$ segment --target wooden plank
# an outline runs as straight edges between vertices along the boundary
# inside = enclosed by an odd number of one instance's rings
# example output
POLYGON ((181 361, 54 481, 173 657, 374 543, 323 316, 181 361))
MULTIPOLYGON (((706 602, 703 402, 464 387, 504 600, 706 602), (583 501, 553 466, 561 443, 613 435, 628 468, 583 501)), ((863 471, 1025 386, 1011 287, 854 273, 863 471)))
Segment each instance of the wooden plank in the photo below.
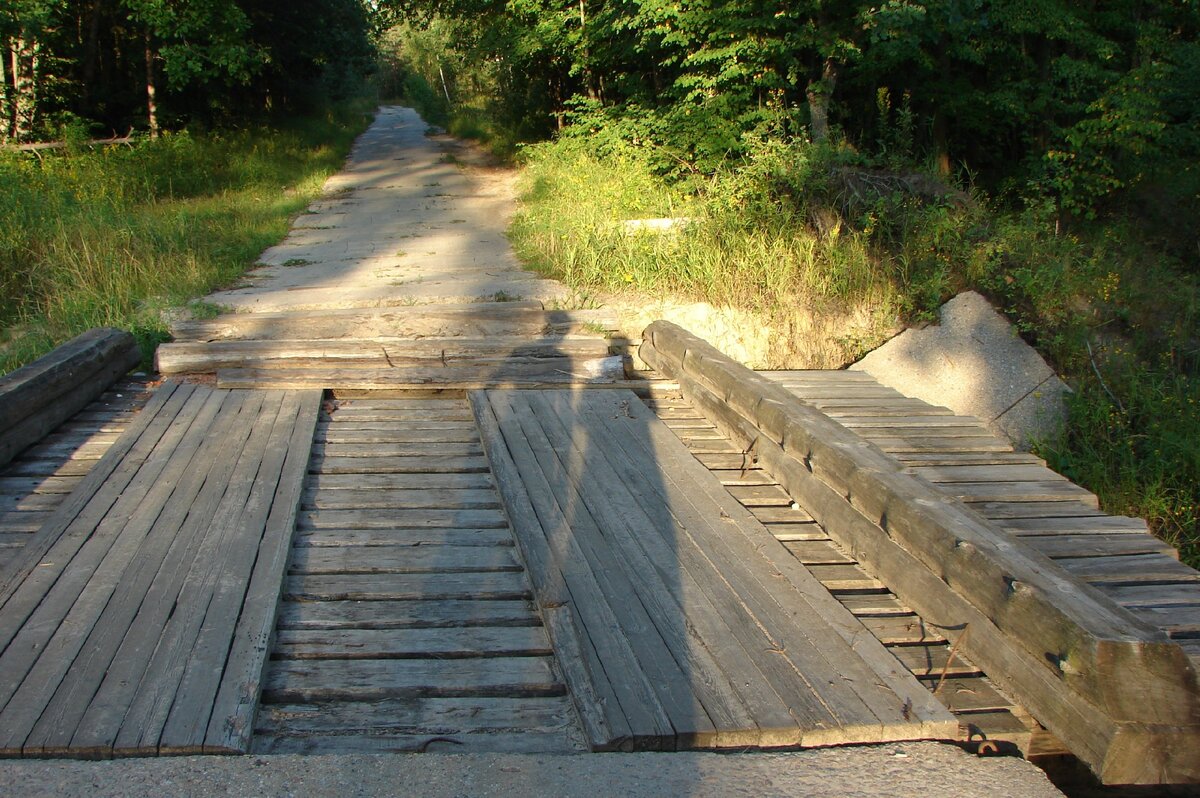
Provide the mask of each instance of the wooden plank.
MULTIPOLYGON (((0 748, 7 751, 21 750, 43 711, 47 708, 115 593, 132 578, 136 585, 138 577, 127 572, 159 515, 194 455, 204 442, 209 426, 221 408, 224 397, 201 388, 181 408, 158 442, 161 448, 147 456, 110 512, 104 501, 102 513, 87 525, 91 534, 68 562, 61 565, 61 577, 45 592, 27 579, 13 599, 21 598, 27 585, 42 599, 0 659, 5 708, 0 714, 0 727, 6 731, 0 738, 0 748)), ((32 742, 33 752, 41 751, 41 740, 32 742)))
POLYGON ((442 508, 437 509, 410 509, 405 511, 402 522, 396 513, 383 509, 362 509, 301 511, 298 516, 298 528, 302 530, 317 529, 378 529, 439 527, 458 528, 505 528, 508 521, 499 509, 466 509, 442 508))
POLYGON ((298 533, 294 541, 295 547, 368 547, 373 548, 393 546, 414 547, 504 546, 511 547, 513 543, 509 530, 501 528, 484 529, 431 527, 422 529, 352 529, 348 530, 338 529, 303 530, 298 533))
MULTIPOLYGON (((772 628, 772 640, 787 641, 783 647, 799 672, 807 675, 811 687, 828 707, 842 706, 842 711, 855 712, 854 705, 870 707, 868 726, 880 724, 866 735, 904 735, 893 723, 897 718, 897 701, 912 702, 901 726, 907 725, 910 714, 917 724, 928 722, 931 730, 943 723, 949 728, 948 716, 921 689, 897 671, 878 643, 859 645, 861 625, 845 612, 781 546, 771 561, 771 571, 782 570, 788 577, 786 582, 760 574, 746 573, 739 577, 743 590, 738 594, 750 607, 764 599, 755 615, 759 624, 772 628), (837 695, 836 690, 824 691, 819 674, 827 657, 842 676, 861 671, 852 695, 837 695), (809 608, 801 613, 807 617, 821 617, 826 624, 809 623, 802 629, 788 627, 786 620, 767 607, 788 606, 801 598, 809 608), (815 646, 812 656, 804 656, 805 646, 815 646), (855 649, 853 654, 840 647, 847 642, 855 649), (771 600, 765 604, 766 596, 759 593, 764 587, 771 600), (900 700, 895 690, 906 695, 900 700)), ((752 518, 725 493, 694 489, 713 478, 682 451, 672 434, 661 423, 642 423, 637 434, 621 434, 621 428, 632 420, 613 410, 622 397, 584 394, 583 412, 609 432, 609 439, 625 452, 627 466, 657 461, 665 478, 656 484, 627 479, 627 483, 665 491, 674 515, 686 510, 697 533, 690 538, 704 548, 706 556, 721 562, 720 574, 728 581, 776 544, 752 518), (709 535, 699 533, 705 520, 711 525, 709 535), (728 535, 730 528, 739 531, 741 535, 728 535), (732 525, 720 519, 735 519, 732 525)), ((828 739, 854 739, 865 727, 854 730, 854 720, 833 731, 828 739)))
POLYGON ((939 465, 919 466, 913 467, 913 473, 931 483, 950 483, 1067 481, 1066 478, 1049 468, 1035 464, 972 464, 970 465, 939 465))
POLYGON ((335 733, 366 732, 374 735, 388 733, 420 734, 427 740, 431 734, 459 735, 475 732, 564 732, 571 727, 571 708, 566 698, 490 697, 420 697, 408 699, 388 699, 377 702, 333 703, 321 705, 305 704, 268 704, 261 707, 255 730, 260 734, 335 733))
MULTIPOLYGON (((226 660, 235 623, 280 480, 302 399, 297 395, 266 394, 254 424, 255 444, 245 447, 226 491, 206 515, 210 519, 199 555, 181 585, 177 607, 167 625, 144 680, 154 689, 140 692, 117 736, 115 747, 166 752, 199 752, 226 660)), ((306 438, 311 437, 311 421, 306 438)))
POLYGON ((793 501, 791 497, 776 484, 743 486, 739 485, 725 485, 728 492, 744 506, 751 507, 764 507, 768 506, 783 507, 792 507, 793 501))
POLYGON ((215 697, 211 719, 204 738, 204 750, 245 752, 249 749, 255 713, 258 706, 278 610, 292 536, 295 528, 301 487, 307 465, 307 452, 319 414, 321 394, 315 392, 300 399, 280 476, 253 569, 242 600, 241 610, 215 697))
POLYGON ((88 331, 72 339, 41 358, 0 378, 0 465, 7 464, 22 451, 86 406, 140 361, 140 348, 131 334, 112 328, 101 328, 88 331))
POLYGON ((203 588, 204 575, 220 563, 221 530, 245 501, 272 430, 278 406, 262 397, 224 394, 229 410, 216 420, 239 428, 238 437, 226 436, 218 425, 207 432, 217 445, 195 457, 190 467, 201 472, 211 469, 212 475, 194 502, 185 504, 189 516, 176 537, 179 542, 151 585, 133 623, 137 633, 126 636, 114 658, 115 665, 106 674, 71 740, 72 747, 103 755, 119 748, 142 752, 156 752, 163 723, 151 711, 174 699, 184 656, 190 652, 194 636, 191 619, 204 612, 212 596, 203 588))
POLYGON ((278 660, 268 673, 262 699, 269 703, 328 701, 332 700, 373 701, 411 697, 502 696, 523 697, 565 695, 565 689, 554 670, 552 658, 547 657, 503 657, 499 658, 473 658, 431 661, 418 659, 364 660, 352 664, 336 660, 278 660))
POLYGON ((427 474, 450 473, 488 473, 488 464, 482 454, 469 456, 451 455, 428 455, 402 458, 380 456, 370 457, 336 457, 325 455, 314 455, 310 463, 310 470, 330 475, 367 474, 427 474))
MULTIPOLYGON (((135 463, 148 456, 180 408, 192 394, 193 387, 167 382, 158 390, 123 437, 106 452, 106 456, 79 481, 73 494, 65 500, 37 537, 18 558, 0 573, 0 617, 13 624, 23 623, 24 617, 9 604, 20 577, 38 565, 46 554, 53 549, 57 566, 50 566, 55 578, 90 533, 88 524, 102 516, 105 502, 114 503, 136 473, 135 463)), ((0 650, 10 642, 13 628, 0 621, 0 650)), ((25 474, 21 466, 32 464, 16 462, 6 470, 11 475, 25 474)), ((44 568, 34 577, 45 585, 52 579, 44 568)), ((40 478, 55 473, 52 469, 32 471, 40 478)))
POLYGON ((1053 517, 1040 516, 1002 519, 997 522, 1002 528, 1020 536, 1072 534, 1111 534, 1120 535, 1135 534, 1150 535, 1146 522, 1142 519, 1115 516, 1086 514, 1075 516, 1053 517))
POLYGON ((345 424, 332 424, 317 432, 313 442, 331 444, 397 444, 416 443, 425 444, 434 443, 441 444, 452 443, 456 444, 477 443, 478 437, 473 426, 456 429, 414 429, 393 425, 387 429, 354 429, 345 424))
POLYGON ((557 649, 580 653, 583 667, 573 666, 567 669, 581 719, 594 749, 648 744, 674 735, 671 722, 652 685, 648 683, 628 639, 624 636, 596 575, 589 569, 562 508, 558 503, 523 432, 504 403, 494 403, 490 394, 472 393, 469 398, 515 533, 536 586, 540 603, 568 611, 550 628, 557 649))
POLYGON ((1066 480, 1046 480, 1034 482, 1004 482, 996 481, 973 483, 960 482, 938 484, 937 488, 948 495, 969 503, 994 501, 1013 502, 1076 502, 1095 509, 1099 509, 1099 500, 1094 494, 1066 480))
POLYGON ((491 486, 484 489, 436 489, 432 488, 414 489, 371 488, 367 489, 306 489, 302 495, 302 506, 306 509, 430 509, 443 508, 464 509, 499 509, 499 497, 491 486))
POLYGON ((1044 519, 1049 518, 1091 517, 1099 517, 1105 515, 1100 511, 1078 502, 1016 501, 1011 502, 997 501, 969 502, 969 508, 989 519, 1005 521, 1011 519, 1034 518, 1044 519))
POLYGON ((886 645, 945 643, 946 639, 941 631, 927 623, 917 615, 889 615, 880 617, 866 617, 860 619, 863 624, 878 639, 886 645))
POLYGON ((936 688, 935 694, 951 711, 968 712, 1010 710, 1013 705, 1012 701, 1006 698, 986 678, 956 677, 942 680, 934 679, 930 681, 931 688, 936 688))
POLYGON ((318 575, 343 574, 407 573, 411 574, 489 571, 518 571, 522 569, 511 547, 499 546, 484 547, 476 546, 381 546, 315 547, 297 547, 293 553, 289 573, 318 575))
POLYGON ((1200 587, 1194 582, 1155 585, 1151 584, 1098 584, 1098 589, 1115 600, 1123 606, 1130 608, 1149 608, 1154 607, 1167 608, 1179 606, 1194 606, 1200 598, 1200 587))
POLYGON ((384 600, 516 600, 530 598, 530 589, 523 573, 513 571, 509 572, 474 573, 399 574, 353 574, 288 576, 284 583, 284 597, 290 600, 320 601, 329 600, 377 601, 384 600))
POLYGON ((1143 554, 1100 557, 1064 558, 1055 561, 1071 573, 1093 584, 1121 585, 1186 582, 1195 583, 1200 590, 1200 573, 1169 556, 1158 554, 1143 554))
POLYGON ((1068 535, 1064 534, 1032 536, 1023 538, 1023 542, 1053 559, 1152 554, 1159 554, 1178 559, 1177 550, 1149 534, 1098 534, 1068 535))
POLYGON ((436 659, 549 656, 552 652, 545 632, 540 626, 484 627, 468 627, 397 629, 326 629, 280 630, 271 653, 277 659, 321 659, 344 660, 375 659, 436 659))
MULTIPOLYGON (((431 448, 428 442, 401 442, 399 443, 314 443, 311 450, 314 458, 325 459, 343 459, 357 457, 373 459, 405 457, 420 458, 428 456, 431 448)), ((482 447, 476 442, 438 443, 438 455, 442 457, 456 456, 465 457, 477 457, 482 455, 482 447)))
POLYGON ((961 653, 956 652, 951 656, 951 647, 943 643, 934 645, 896 645, 888 647, 888 651, 893 655, 910 671, 916 676, 940 678, 944 676, 949 677, 978 676, 983 674, 978 667, 966 660, 961 653))
POLYGON ((194 434, 172 454, 185 454, 159 476, 160 484, 176 486, 160 503, 147 500, 136 511, 145 514, 152 525, 82 647, 82 653, 71 666, 25 745, 26 754, 83 753, 90 755, 111 755, 111 743, 127 704, 120 700, 113 702, 112 685, 135 685, 169 615, 181 577, 192 565, 202 523, 199 515, 189 511, 223 489, 235 460, 247 442, 250 421, 261 402, 241 396, 214 394, 211 401, 220 408, 208 424, 194 426, 194 434), (103 715, 108 735, 99 740, 94 722, 103 715), (90 724, 79 732, 84 717, 90 724))
POLYGON ((911 467, 938 466, 1020 465, 1022 464, 1045 466, 1045 461, 1029 453, 1015 452, 986 452, 941 451, 937 452, 902 452, 895 455, 896 459, 911 467))
POLYGON ((359 369, 325 367, 310 369, 275 368, 271 369, 222 369, 217 372, 217 387, 232 389, 316 389, 331 388, 361 390, 396 389, 432 387, 450 387, 462 390, 471 390, 491 387, 520 387, 527 388, 560 387, 577 383, 624 385, 621 358, 614 357, 592 363, 550 364, 540 362, 531 364, 505 363, 483 368, 472 366, 406 367, 382 369, 363 368, 359 369))
POLYGON ((373 362, 380 366, 407 364, 430 360, 442 363, 486 363, 506 358, 530 358, 562 356, 591 357, 609 355, 609 341, 597 336, 566 336, 540 341, 526 338, 497 336, 489 338, 423 338, 401 341, 380 342, 365 340, 231 340, 196 342, 191 341, 161 344, 155 352, 156 370, 163 374, 207 371, 249 364, 267 364, 272 362, 321 361, 330 363, 373 362))
POLYGON ((403 490, 407 491, 426 490, 479 490, 493 488, 494 484, 488 473, 428 473, 372 474, 331 474, 320 472, 309 475, 306 487, 311 490, 331 493, 342 490, 374 491, 379 490, 403 490))
MULTIPOLYGON (((799 706, 799 701, 789 706, 755 662, 741 636, 746 617, 732 595, 719 591, 705 592, 697 578, 712 577, 711 569, 695 569, 698 558, 689 558, 689 552, 661 537, 665 525, 674 526, 667 507, 658 502, 641 501, 629 492, 607 453, 586 444, 599 438, 576 408, 564 408, 558 397, 524 395, 525 405, 540 421, 541 428, 560 457, 561 470, 594 517, 604 518, 601 528, 611 548, 610 559, 624 567, 668 648, 684 668, 686 681, 712 722, 715 745, 797 744, 803 737, 792 714, 799 706), (732 672, 741 675, 736 685, 730 684, 725 674, 732 672), (692 568, 673 566, 692 562, 692 568)), ((678 738, 684 732, 679 723, 673 721, 678 738)), ((762 638, 755 638, 750 645, 762 645, 762 638)))
POLYGON ((281 603, 277 627, 282 630, 321 629, 398 629, 488 626, 495 627, 540 625, 538 617, 529 601, 436 599, 400 601, 290 601, 281 603))

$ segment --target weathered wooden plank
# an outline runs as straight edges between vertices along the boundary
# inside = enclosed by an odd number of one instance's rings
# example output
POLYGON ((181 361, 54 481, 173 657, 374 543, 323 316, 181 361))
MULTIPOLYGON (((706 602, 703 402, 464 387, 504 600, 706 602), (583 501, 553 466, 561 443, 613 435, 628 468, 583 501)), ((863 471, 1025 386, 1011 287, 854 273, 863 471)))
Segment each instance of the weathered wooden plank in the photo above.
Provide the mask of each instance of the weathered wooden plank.
POLYGON ((250 422, 262 401, 252 398, 214 394, 211 401, 218 406, 217 414, 207 423, 194 425, 194 433, 174 453, 186 453, 159 476, 160 484, 175 485, 169 497, 144 501, 134 515, 142 514, 152 526, 121 577, 113 594, 82 645, 82 653, 72 665, 25 745, 26 754, 78 753, 107 756, 129 698, 169 616, 182 576, 191 568, 202 529, 201 514, 188 512, 220 495, 237 459, 249 439, 250 422))
POLYGON ((541 625, 531 604, 526 601, 444 599, 399 601, 288 601, 280 604, 278 629, 396 629, 489 626, 496 627, 541 625))
POLYGON ((217 387, 233 389, 317 389, 330 388, 362 390, 451 387, 461 390, 471 390, 498 386, 531 388, 556 387, 578 383, 624 385, 623 362, 618 356, 592 361, 561 363, 501 363, 493 367, 482 368, 475 366, 404 367, 381 369, 364 368, 358 369, 325 367, 310 369, 275 368, 269 369, 222 369, 217 372, 217 387))
POLYGON ((373 701, 410 697, 503 696, 521 697, 565 695, 565 688, 555 672, 552 659, 548 657, 502 657, 498 658, 473 658, 429 661, 417 659, 365 660, 352 663, 335 660, 283 660, 275 662, 268 673, 263 692, 264 703, 286 703, 338 700, 373 701))
POLYGON ((1060 517, 1048 517, 1042 516, 998 519, 997 525, 1019 536, 1073 534, 1113 534, 1120 535, 1135 534, 1150 535, 1148 527, 1143 519, 1115 516, 1086 514, 1060 517))
POLYGON ((914 466, 913 473, 929 482, 936 483, 1026 482, 1067 481, 1065 477, 1046 467, 1035 464, 975 464, 947 466, 942 465, 914 466))
POLYGON ((1178 551, 1150 534, 1094 534, 1072 535, 1043 535, 1026 537, 1022 540, 1029 546, 1054 559, 1092 557, 1104 557, 1126 555, 1159 554, 1178 559, 1178 551))
POLYGON ((799 559, 804 565, 810 565, 852 564, 854 561, 836 546, 829 538, 821 540, 788 541, 784 543, 786 549, 799 559))
POLYGON ((80 477, 73 477, 6 476, 0 478, 0 494, 7 496, 23 496, 34 493, 45 495, 56 495, 63 496, 73 491, 80 481, 80 477))
POLYGON ((1005 697, 986 678, 956 677, 942 680, 938 679, 931 680, 931 687, 937 686, 935 694, 951 711, 987 711, 1010 710, 1013 705, 1012 701, 1005 697))
POLYGON ((406 509, 402 520, 393 512, 383 509, 361 509, 301 511, 298 516, 298 528, 302 530, 317 529, 381 529, 438 527, 461 528, 503 528, 508 525, 504 515, 499 509, 470 509, 441 508, 437 509, 406 509))
POLYGON ((488 473, 415 473, 381 474, 376 473, 360 474, 331 474, 320 472, 309 475, 306 486, 310 490, 328 492, 347 490, 373 491, 378 490, 444 490, 448 491, 489 489, 493 487, 493 481, 488 473))
MULTIPOLYGON (((664 539, 661 530, 675 526, 668 504, 634 495, 612 461, 615 452, 593 445, 610 434, 573 405, 586 403, 586 399, 563 401, 562 395, 521 395, 525 405, 535 416, 555 449, 572 488, 588 507, 593 517, 603 518, 602 530, 611 549, 610 559, 624 566, 664 640, 684 669, 690 687, 713 723, 715 745, 796 744, 804 738, 793 714, 799 710, 805 694, 796 695, 773 686, 747 649, 744 637, 746 615, 728 591, 705 591, 700 581, 712 577, 711 567, 698 567, 699 557, 693 555, 682 538, 664 539), (739 673, 737 684, 729 684, 726 673, 739 673)), ((618 400, 631 419, 636 415, 627 400, 618 400)), ((762 646, 762 638, 750 640, 750 647, 762 646)))
POLYGON ((751 512, 758 521, 769 526, 775 524, 784 524, 807 523, 813 521, 811 515, 798 506, 789 505, 784 507, 772 506, 753 506, 749 508, 751 512))
MULTIPOLYGON (((76 480, 74 493, 59 506, 54 517, 27 546, 20 556, 15 558, 0 570, 0 605, 5 619, 13 624, 22 623, 24 618, 8 604, 16 587, 18 578, 35 567, 46 553, 54 548, 58 571, 72 557, 86 538, 89 519, 98 518, 103 501, 115 501, 136 472, 131 463, 147 455, 193 390, 190 386, 180 388, 176 383, 165 383, 148 403, 122 439, 112 446, 101 461, 83 472, 87 476, 60 478, 76 480), (78 519, 81 523, 78 532, 61 539, 78 519), (84 519, 76 518, 94 501, 98 502, 84 519)), ((8 643, 14 630, 0 623, 0 650, 8 643)), ((58 479, 51 468, 33 470, 36 479, 58 479)), ((13 475, 24 473, 21 466, 33 464, 19 462, 10 465, 6 473, 13 475)), ((46 579, 47 573, 42 569, 35 578, 46 579)))
POLYGON ((1195 583, 1200 590, 1200 573, 1171 557, 1160 554, 1143 554, 1100 557, 1064 558, 1056 561, 1073 574, 1093 584, 1106 584, 1111 585, 1184 582, 1195 583))
POLYGON ((791 507, 793 500, 782 488, 775 484, 763 485, 726 485, 726 490, 745 507, 764 507, 768 506, 785 507, 791 507))
POLYGON ((1046 480, 1033 482, 1007 482, 995 481, 971 483, 961 482, 938 484, 938 489, 951 496, 970 503, 997 501, 1010 502, 1076 502, 1095 509, 1099 509, 1099 501, 1094 494, 1066 480, 1046 480))
POLYGON ((1005 521, 1009 519, 1039 518, 1099 517, 1105 515, 1100 511, 1078 502, 1028 501, 981 501, 967 503, 971 509, 989 519, 1005 521))
POLYGON ((1200 588, 1194 582, 1155 585, 1151 584, 1101 584, 1096 586, 1123 606, 1133 609, 1139 608, 1160 607, 1164 608, 1195 605, 1200 597, 1200 588))
POLYGON ((367 702, 317 704, 266 704, 261 709, 255 726, 258 734, 323 734, 361 732, 372 734, 419 734, 427 740, 431 734, 459 735, 480 732, 565 733, 571 726, 571 708, 567 698, 487 697, 419 697, 367 702))
POLYGON ((511 547, 501 546, 482 547, 478 546, 380 546, 315 547, 299 547, 294 550, 289 572, 293 574, 329 575, 344 574, 407 573, 411 574, 489 571, 520 571, 521 567, 511 547))
POLYGON ((548 656, 552 653, 546 633, 540 626, 484 627, 469 627, 390 629, 324 629, 280 630, 271 653, 277 659, 321 659, 344 660, 375 659, 435 659, 548 656))
MULTIPOLYGON (((772 640, 792 640, 784 647, 800 673, 820 673, 820 658, 805 658, 802 645, 814 645, 844 675, 860 671, 852 697, 824 691, 815 676, 808 683, 829 707, 841 705, 841 711, 851 711, 854 705, 870 707, 871 719, 846 722, 825 739, 854 739, 859 734, 889 737, 906 733, 898 728, 912 722, 948 732, 952 724, 945 712, 908 678, 901 675, 878 643, 861 641, 861 625, 840 607, 803 567, 780 547, 770 561, 772 575, 777 568, 787 574, 787 582, 749 571, 738 577, 743 589, 738 595, 752 608, 763 596, 758 592, 765 589, 771 600, 755 612, 758 623, 772 628, 772 640), (811 618, 815 613, 826 622, 788 630, 786 620, 766 607, 794 604, 802 596, 809 609, 801 613, 811 618), (909 702, 903 723, 896 724, 898 702, 909 702), (849 642, 854 654, 840 647, 849 642)), ((697 533, 690 538, 704 549, 706 556, 721 562, 720 572, 728 580, 778 544, 764 535, 749 513, 720 492, 694 489, 713 477, 686 455, 667 429, 658 423, 643 424, 637 435, 620 434, 621 427, 631 421, 611 410, 621 397, 595 395, 590 408, 585 400, 583 412, 607 429, 618 448, 625 450, 627 463, 646 462, 647 455, 661 464, 664 477, 658 484, 641 483, 647 488, 667 491, 674 515, 687 509, 697 533), (705 521, 712 526, 708 535, 700 532, 705 521), (735 519, 733 524, 720 520, 735 519)))
POLYGON ((945 644, 919 645, 894 645, 888 647, 888 651, 892 654, 909 670, 917 677, 948 677, 980 676, 982 673, 979 668, 964 658, 962 654, 956 651, 952 653, 951 647, 945 644))
POLYGON ((515 532, 538 593, 539 602, 549 608, 548 616, 557 618, 549 627, 557 649, 581 655, 579 664, 573 664, 566 669, 582 722, 593 749, 639 745, 674 734, 667 711, 644 676, 628 639, 622 634, 615 615, 605 600, 603 590, 588 566, 565 516, 541 470, 535 454, 507 406, 493 404, 490 394, 472 393, 469 398, 515 532))
POLYGON ((284 595, 286 599, 312 601, 333 600, 371 601, 390 600, 516 600, 530 598, 530 589, 523 573, 513 571, 507 572, 472 573, 400 574, 353 574, 288 576, 284 582, 284 595))
POLYGON ((865 617, 860 619, 863 624, 878 639, 886 645, 905 644, 926 644, 947 642, 944 635, 936 628, 915 615, 892 615, 879 617, 865 617))
POLYGON ((402 341, 336 340, 229 340, 196 342, 192 341, 162 344, 157 348, 155 356, 156 370, 163 374, 191 372, 210 372, 220 368, 306 361, 333 363, 372 363, 382 367, 423 362, 486 364, 507 358, 584 357, 600 357, 609 355, 609 341, 597 336, 563 336, 548 340, 497 336, 489 338, 417 338, 402 341))
POLYGON ((337 457, 326 455, 314 455, 310 463, 310 470, 327 475, 370 474, 428 474, 451 473, 488 473, 487 460, 481 455, 427 455, 401 458, 384 456, 362 457, 337 457))
POLYGON ((392 425, 387 429, 355 429, 343 424, 332 424, 323 430, 319 429, 314 439, 316 443, 335 444, 396 444, 415 443, 424 444, 435 443, 439 445, 451 443, 458 444, 478 442, 478 436, 472 426, 455 429, 440 428, 436 429, 413 429, 403 426, 392 425))
MULTIPOLYGON (((314 443, 311 450, 314 459, 344 459, 357 457, 375 460, 381 458, 421 458, 429 456, 431 445, 426 442, 402 442, 398 443, 314 443)), ((478 457, 482 455, 482 448, 478 442, 456 442, 437 444, 438 457, 478 457)))
POLYGON ((160 571, 150 589, 151 601, 143 602, 134 633, 126 637, 116 658, 120 664, 106 675, 81 722, 71 745, 103 752, 117 748, 156 753, 162 724, 148 722, 147 705, 169 706, 174 701, 178 676, 195 637, 188 620, 205 612, 211 593, 197 588, 220 555, 219 532, 244 501, 261 461, 261 451, 268 441, 277 408, 260 396, 235 396, 214 392, 242 410, 224 414, 223 422, 239 428, 237 444, 224 451, 219 445, 206 459, 215 460, 215 464, 192 464, 198 470, 217 469, 217 477, 207 481, 179 537, 183 545, 169 565, 160 571))
POLYGON ((86 332, 58 347, 47 355, 0 378, 0 465, 8 463, 19 453, 87 405, 140 361, 140 349, 131 334, 111 328, 101 328, 86 332))
POLYGON ((939 451, 935 452, 899 452, 892 455, 900 462, 910 467, 943 466, 1018 465, 1024 464, 1045 466, 1045 461, 1031 454, 1019 452, 978 452, 956 451, 939 451))
MULTIPOLYGON (((46 592, 30 579, 24 581, 14 600, 33 592, 40 601, 0 658, 0 698, 7 703, 0 715, 0 727, 6 731, 0 740, 2 750, 20 750, 58 689, 113 596, 129 577, 128 569, 197 450, 204 442, 205 434, 220 409, 224 397, 199 389, 181 409, 158 443, 163 448, 145 458, 110 513, 107 501, 100 503, 103 511, 87 523, 88 539, 61 568, 60 578, 46 592), (126 509, 115 511, 126 501, 126 509)), ((35 751, 40 749, 40 741, 33 743, 35 751)))
POLYGON ((473 529, 431 527, 422 529, 352 529, 348 530, 338 529, 303 530, 298 533, 294 542, 295 547, 370 547, 401 546, 405 547, 438 546, 512 546, 513 542, 509 530, 501 528, 473 529))
POLYGON ((211 718, 204 737, 204 750, 245 752, 249 749, 255 712, 258 706, 282 589, 307 461, 307 446, 313 435, 320 408, 321 393, 314 392, 300 399, 277 489, 273 498, 254 566, 243 596, 241 610, 215 696, 211 718))
POLYGON ((302 495, 302 506, 306 509, 431 509, 442 508, 465 509, 494 509, 500 506, 498 496, 493 488, 477 489, 441 489, 427 488, 398 489, 378 487, 365 489, 306 489, 302 495))

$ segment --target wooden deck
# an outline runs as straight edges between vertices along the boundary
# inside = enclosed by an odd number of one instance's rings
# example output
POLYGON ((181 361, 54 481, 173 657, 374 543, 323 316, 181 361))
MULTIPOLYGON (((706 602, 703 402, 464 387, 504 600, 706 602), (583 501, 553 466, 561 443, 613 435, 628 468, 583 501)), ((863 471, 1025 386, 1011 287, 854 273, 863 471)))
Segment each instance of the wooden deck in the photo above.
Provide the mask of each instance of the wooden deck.
POLYGON ((247 750, 285 560, 321 395, 317 392, 237 393, 167 382, 50 517, 20 555, 20 562, 0 598, 0 754, 108 756, 118 754, 234 752, 247 750))
POLYGON ((1144 519, 1108 515, 1100 511, 1097 497, 1049 468, 1035 455, 1014 451, 1009 442, 994 435, 979 421, 905 396, 880 384, 863 371, 787 371, 763 372, 843 426, 880 447, 946 495, 955 498, 1105 594, 1137 616, 1158 627, 1180 643, 1200 669, 1200 572, 1178 562, 1178 551, 1149 532, 1144 519))
POLYGON ((505 519, 470 411, 464 399, 373 399, 327 402, 318 427, 280 612, 277 635, 255 730, 254 751, 261 753, 342 753, 416 751, 559 753, 582 749, 582 736, 505 519))
POLYGON ((590 743, 594 749, 819 745, 957 736, 957 722, 698 461, 631 392, 489 391, 471 395, 483 438, 590 743))

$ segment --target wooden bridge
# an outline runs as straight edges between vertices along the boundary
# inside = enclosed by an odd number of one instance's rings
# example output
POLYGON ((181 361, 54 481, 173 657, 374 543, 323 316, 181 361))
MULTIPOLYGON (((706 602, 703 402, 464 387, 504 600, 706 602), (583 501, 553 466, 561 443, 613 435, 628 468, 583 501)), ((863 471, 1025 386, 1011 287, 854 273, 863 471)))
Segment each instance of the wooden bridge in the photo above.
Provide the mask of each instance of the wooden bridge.
POLYGON ((1108 783, 1193 783, 1200 780, 1200 578, 1138 520, 1103 515, 1094 497, 970 420, 891 391, 861 372, 752 372, 679 328, 659 321, 646 330, 639 354, 655 371, 629 376, 602 312, 545 311, 537 302, 226 315, 175 326, 176 342, 159 348, 160 381, 129 381, 132 341, 111 331, 87 335, 0 383, 0 566, 0 753, 9 756, 107 757, 144 754, 272 752, 645 750, 783 748, 923 739, 1078 757, 1108 783))

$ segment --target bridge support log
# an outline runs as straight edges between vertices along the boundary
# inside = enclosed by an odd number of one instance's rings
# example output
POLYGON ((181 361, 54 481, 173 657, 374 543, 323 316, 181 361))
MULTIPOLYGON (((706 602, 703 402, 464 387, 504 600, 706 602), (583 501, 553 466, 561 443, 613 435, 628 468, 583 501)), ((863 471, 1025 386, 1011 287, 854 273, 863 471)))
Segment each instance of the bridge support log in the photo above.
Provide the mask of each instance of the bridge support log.
POLYGON ((1188 657, 1177 644, 1038 552, 907 472, 899 463, 774 382, 732 360, 701 339, 672 324, 659 321, 645 330, 640 359, 679 383, 685 396, 724 432, 746 449, 833 537, 925 619, 938 625, 957 647, 1013 695, 1108 784, 1200 783, 1200 683, 1188 657))
POLYGON ((97 328, 81 334, 32 363, 0 378, 0 467, 8 463, 25 448, 35 443, 88 404, 139 363, 141 356, 136 340, 129 333, 112 328, 97 328))

